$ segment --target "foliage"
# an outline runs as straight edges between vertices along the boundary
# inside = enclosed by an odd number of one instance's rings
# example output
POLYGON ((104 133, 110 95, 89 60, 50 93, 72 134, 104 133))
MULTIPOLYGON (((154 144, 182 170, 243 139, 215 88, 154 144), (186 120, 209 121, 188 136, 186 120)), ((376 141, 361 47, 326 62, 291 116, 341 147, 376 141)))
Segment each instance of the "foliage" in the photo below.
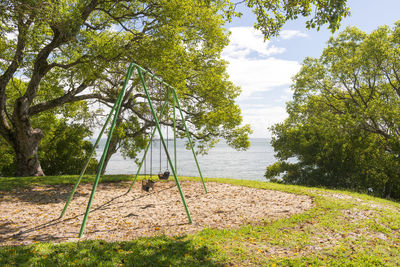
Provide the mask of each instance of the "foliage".
POLYGON ((121 153, 124 158, 136 158, 138 153, 145 148, 145 139, 143 134, 137 134, 140 133, 138 118, 130 116, 125 121, 118 125, 118 126, 115 130, 115 135, 117 135, 119 140, 123 140, 121 147, 121 153))
POLYGON ((0 166, 0 176, 11 176, 15 174, 15 157, 13 149, 0 137, 0 151, 1 155, 0 166))
MULTIPOLYGON (((272 220, 268 217, 257 223, 249 222, 237 229, 205 229, 194 234, 177 236, 158 236, 150 238, 139 238, 134 240, 121 242, 108 242, 100 240, 92 240, 57 244, 45 243, 37 243, 32 245, 11 247, 7 246, 0 247, 0 265, 41 265, 45 266, 58 265, 81 266, 103 265, 168 266, 300 266, 396 266, 400 264, 398 231, 400 227, 400 219, 398 215, 399 204, 390 201, 356 193, 252 181, 228 179, 209 179, 210 181, 228 183, 260 189, 276 190, 314 197, 314 207, 304 213, 285 218, 272 220)), ((68 177, 38 177, 44 183, 64 180, 68 177)), ((104 176, 109 180, 113 179, 118 180, 128 178, 124 176, 104 176)), ((16 180, 26 178, 12 178, 16 180)))
POLYGON ((268 167, 266 177, 273 178, 283 174, 282 181, 288 183, 346 188, 367 191, 378 196, 400 198, 400 166, 398 161, 400 142, 400 115, 398 111, 400 107, 399 48, 400 23, 398 22, 392 30, 385 26, 379 28, 368 35, 355 28, 348 28, 337 37, 329 39, 328 46, 319 59, 307 58, 304 62, 301 70, 294 79, 294 100, 286 105, 290 117, 283 123, 275 125, 272 129, 274 136, 272 143, 280 161, 268 167))
MULTIPOLYGON (((94 0, 88 1, 31 1, 9 0, 0 2, 0 134, 13 148, 17 155, 17 170, 19 175, 43 175, 36 151, 44 134, 41 129, 33 126, 31 120, 35 115, 83 100, 93 100, 109 107, 114 102, 121 85, 128 63, 135 62, 162 77, 177 89, 182 108, 192 134, 196 137, 199 150, 204 152, 220 138, 225 138, 234 148, 243 149, 249 147, 248 136, 250 130, 248 126, 241 126, 242 121, 241 112, 235 101, 240 89, 229 82, 225 62, 220 58, 222 50, 228 44, 228 34, 223 26, 226 21, 239 14, 235 10, 235 4, 227 0, 200 1, 135 1, 131 0, 119 1, 94 0), (18 78, 25 81, 23 90, 17 86, 12 88, 17 98, 9 102, 12 98, 6 90, 18 78)), ((260 1, 246 1, 247 6, 254 9, 258 19, 257 27, 262 30, 266 37, 277 34, 283 23, 300 15, 309 17, 314 6, 316 13, 307 26, 313 28, 328 22, 331 29, 336 29, 342 17, 349 15, 344 0, 320 1, 303 0, 295 1, 260 1)), ((136 118, 125 123, 133 123, 132 127, 127 125, 128 143, 115 142, 126 149, 125 154, 132 157, 136 155, 136 145, 141 146, 142 138, 137 133, 130 137, 130 130, 147 128, 151 126, 148 109, 143 108, 144 97, 136 77, 132 81, 123 105, 125 109, 122 118, 136 118)), ((157 85, 153 84, 152 97, 157 102, 157 85)), ((182 125, 178 125, 180 135, 184 135, 182 125)))
MULTIPOLYGON (((93 148, 93 144, 88 140, 84 139, 90 137, 92 133, 84 125, 78 124, 72 124, 68 125, 65 121, 60 121, 52 133, 47 135, 40 145, 39 157, 42 167, 46 174, 50 175, 73 174, 79 174, 84 166, 93 148)), ((92 157, 85 173, 91 174, 95 173, 97 168, 97 160, 92 157)))
POLYGON ((334 0, 326 1, 304 0, 285 1, 277 0, 248 0, 246 2, 247 6, 253 9, 253 11, 257 17, 257 23, 255 23, 255 28, 261 30, 267 40, 271 36, 278 35, 281 28, 288 20, 294 20, 301 16, 306 17, 310 17, 313 13, 313 17, 306 21, 306 26, 308 29, 315 28, 320 29, 322 25, 327 24, 329 29, 333 32, 339 28, 342 18, 350 15, 350 10, 346 6, 347 0, 334 0))
MULTIPOLYGON (((34 127, 39 127, 45 136, 39 148, 39 158, 42 164, 44 171, 50 175, 73 174, 79 173, 83 167, 93 146, 89 141, 82 140, 89 137, 92 133, 89 130, 89 126, 84 125, 92 125, 92 120, 88 110, 88 106, 85 100, 65 105, 64 106, 32 116, 31 121, 34 127)), ((16 168, 16 159, 15 152, 9 144, 0 136, 0 153, 2 153, 4 160, 2 159, 0 163, 0 175, 5 176, 10 176, 15 174, 16 168)), ((11 85, 7 88, 8 102, 8 108, 10 111, 19 95, 24 93, 26 89, 26 83, 18 79, 13 79, 11 85)), ((92 159, 88 168, 89 173, 95 172, 97 161, 92 159)), ((46 100, 50 96, 43 95, 36 97, 40 100, 46 100)))
MULTIPOLYGON (((91 142, 84 139, 92 135, 86 126, 79 124, 67 124, 65 121, 56 119, 55 121, 46 121, 47 126, 51 128, 45 131, 46 135, 39 148, 39 156, 43 170, 49 175, 74 174, 78 174, 82 169, 88 158, 93 146, 91 142)), ((0 163, 0 176, 10 176, 15 174, 16 161, 14 152, 12 149, 6 142, 2 141, 0 144, 0 150, 2 154, 2 159, 0 163)), ((87 169, 86 173, 91 174, 95 173, 97 166, 97 160, 92 158, 87 169)), ((49 115, 45 118, 48 119, 49 115)))

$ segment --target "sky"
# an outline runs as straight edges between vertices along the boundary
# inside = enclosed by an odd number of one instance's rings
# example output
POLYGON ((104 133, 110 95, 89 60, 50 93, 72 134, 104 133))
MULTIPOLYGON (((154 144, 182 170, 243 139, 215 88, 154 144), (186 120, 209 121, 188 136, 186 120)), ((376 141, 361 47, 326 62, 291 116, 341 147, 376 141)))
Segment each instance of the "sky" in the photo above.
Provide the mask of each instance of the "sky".
MULTIPOLYGON (((325 26, 319 31, 313 29, 307 30, 305 26, 306 19, 300 19, 289 22, 284 26, 279 37, 274 37, 264 43, 262 34, 252 29, 256 18, 251 12, 242 5, 239 10, 244 14, 241 18, 236 18, 225 27, 231 32, 230 43, 223 52, 222 57, 229 62, 228 71, 231 81, 242 88, 242 92, 237 101, 242 111, 244 124, 250 124, 254 132, 250 137, 255 138, 271 138, 271 132, 267 129, 274 124, 283 121, 288 116, 285 109, 285 103, 291 100, 292 94, 290 87, 292 82, 291 78, 300 70, 302 61, 307 57, 319 57, 332 34, 325 26)), ((343 19, 339 30, 334 35, 343 30, 348 26, 355 26, 368 33, 383 25, 393 26, 395 21, 400 20, 400 0, 348 0, 348 6, 352 13, 350 17, 343 19)))

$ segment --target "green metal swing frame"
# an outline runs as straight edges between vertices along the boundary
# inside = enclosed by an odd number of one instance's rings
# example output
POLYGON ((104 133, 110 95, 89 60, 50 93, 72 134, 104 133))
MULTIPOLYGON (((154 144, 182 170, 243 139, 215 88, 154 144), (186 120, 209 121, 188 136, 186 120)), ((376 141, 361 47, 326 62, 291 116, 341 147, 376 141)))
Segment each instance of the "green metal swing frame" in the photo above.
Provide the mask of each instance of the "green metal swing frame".
POLYGON ((60 218, 64 215, 69 204, 73 197, 76 190, 79 185, 93 155, 95 150, 101 139, 112 117, 112 120, 109 132, 102 156, 97 171, 96 176, 81 227, 79 234, 79 238, 83 236, 83 235, 90 211, 93 199, 99 182, 105 159, 118 116, 128 83, 135 69, 136 69, 144 90, 150 110, 156 126, 151 134, 150 142, 146 146, 143 157, 140 163, 136 174, 127 192, 129 193, 138 177, 149 148, 156 131, 158 132, 162 144, 177 186, 183 204, 188 218, 189 224, 191 224, 192 220, 177 175, 176 135, 176 109, 178 109, 193 155, 203 186, 205 193, 207 193, 206 187, 200 167, 193 146, 190 133, 186 124, 180 105, 175 88, 170 85, 155 75, 151 73, 135 63, 130 63, 124 82, 123 86, 108 116, 102 129, 99 134, 89 157, 83 168, 61 213, 60 218), (170 99, 171 95, 172 97, 174 144, 174 164, 172 163, 169 152, 167 148, 165 140, 162 133, 159 120, 162 116, 170 99), (159 116, 157 117, 152 101, 147 88, 143 73, 153 78, 168 88, 167 98, 161 108, 159 116))

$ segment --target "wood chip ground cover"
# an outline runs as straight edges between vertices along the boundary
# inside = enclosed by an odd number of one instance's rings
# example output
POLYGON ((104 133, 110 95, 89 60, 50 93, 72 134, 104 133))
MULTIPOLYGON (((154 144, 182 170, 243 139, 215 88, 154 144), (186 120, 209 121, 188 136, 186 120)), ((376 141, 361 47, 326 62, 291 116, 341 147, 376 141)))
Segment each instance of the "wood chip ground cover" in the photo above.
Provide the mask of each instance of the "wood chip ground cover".
MULTIPOLYGON (((97 190, 83 239, 103 239, 108 241, 123 240, 130 240, 138 237, 160 235, 164 234, 169 236, 192 233, 196 232, 205 228, 236 228, 246 223, 264 220, 272 220, 301 213, 313 207, 312 197, 271 190, 259 189, 212 182, 207 183, 208 194, 205 194, 200 182, 182 181, 181 184, 194 224, 188 224, 188 220, 176 186, 173 181, 157 183, 154 192, 145 192, 140 189, 141 185, 137 182, 129 194, 125 194, 130 184, 126 182, 100 184, 97 190)), ((39 242, 53 242, 76 241, 91 189, 91 184, 84 184, 79 187, 63 219, 58 218, 72 187, 71 185, 41 186, 28 189, 16 189, 9 192, 0 192, 0 245, 21 245, 39 242)))

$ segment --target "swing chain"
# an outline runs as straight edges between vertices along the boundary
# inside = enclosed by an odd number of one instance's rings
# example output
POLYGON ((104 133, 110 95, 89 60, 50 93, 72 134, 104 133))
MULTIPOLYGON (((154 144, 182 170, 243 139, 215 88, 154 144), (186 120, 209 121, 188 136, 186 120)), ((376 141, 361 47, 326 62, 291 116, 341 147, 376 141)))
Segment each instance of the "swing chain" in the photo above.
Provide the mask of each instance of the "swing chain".
MULTIPOLYGON (((162 168, 161 166, 162 162, 161 155, 161 137, 160 139, 160 171, 158 175, 159 179, 162 180, 168 180, 170 175, 169 169, 168 166, 168 153, 166 153, 167 155, 166 164, 166 168, 167 168, 165 172, 162 172, 162 168)), ((168 113, 169 109, 168 103, 169 103, 168 95, 169 91, 168 93, 169 88, 167 88, 167 96, 166 94, 167 99, 166 110, 167 110, 166 114, 166 118, 167 136, 166 135, 167 141, 166 139, 167 147, 167 152, 168 150, 168 123, 169 117, 168 113)), ((160 96, 162 95, 161 86, 160 87, 160 96)))

